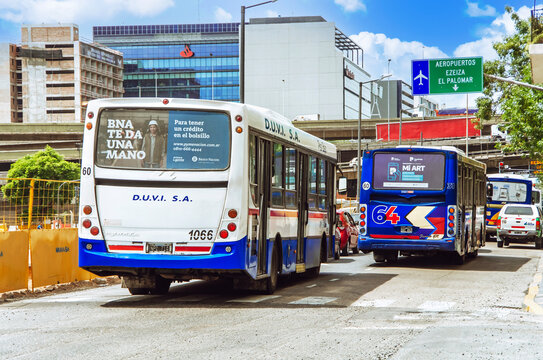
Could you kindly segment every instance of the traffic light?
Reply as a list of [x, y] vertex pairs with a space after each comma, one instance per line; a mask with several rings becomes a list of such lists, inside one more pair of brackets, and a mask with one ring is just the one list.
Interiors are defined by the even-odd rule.
[[504, 168], [504, 164], [503, 162], [499, 162], [499, 173], [501, 173], [503, 168]]

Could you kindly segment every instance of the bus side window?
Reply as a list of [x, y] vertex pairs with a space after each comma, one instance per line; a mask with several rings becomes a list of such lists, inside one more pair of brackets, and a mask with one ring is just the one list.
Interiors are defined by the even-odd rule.
[[309, 187], [308, 204], [310, 209], [317, 209], [317, 160], [314, 156], [310, 156], [309, 165], [309, 175], [308, 179], [309, 183]]
[[259, 206], [257, 196], [257, 148], [256, 143], [257, 145], [257, 138], [253, 135], [251, 135], [249, 141], [249, 173], [250, 193], [254, 206]]
[[326, 210], [326, 174], [326, 164], [324, 160], [319, 158], [318, 163], [318, 174], [319, 172], [318, 181], [318, 206], [319, 210]]
[[284, 206], [283, 191], [284, 187], [283, 176], [283, 170], [284, 166], [283, 161], [283, 145], [275, 143], [273, 144], [272, 163], [272, 194], [271, 198], [273, 206]]
[[286, 207], [293, 208], [297, 208], [297, 203], [296, 174], [296, 150], [292, 148], [286, 148], [284, 153], [285, 157], [285, 203]]

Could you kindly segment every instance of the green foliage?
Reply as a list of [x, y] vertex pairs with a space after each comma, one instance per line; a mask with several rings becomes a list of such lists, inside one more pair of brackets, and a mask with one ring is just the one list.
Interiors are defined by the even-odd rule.
[[[38, 152], [32, 155], [27, 155], [12, 164], [8, 174], [8, 178], [13, 179], [8, 181], [2, 188], [4, 198], [9, 200], [12, 205], [27, 205], [31, 196], [31, 180], [25, 179], [36, 179], [59, 180], [67, 181], [79, 179], [80, 169], [78, 164], [67, 162], [60, 154], [47, 145], [44, 150]], [[64, 204], [72, 200], [75, 195], [75, 187], [71, 184], [65, 184], [61, 181], [37, 181], [34, 183], [33, 202], [33, 213], [38, 214], [53, 213], [53, 205]]]
[[[478, 117], [484, 120], [488, 120], [494, 115], [501, 113], [501, 117], [505, 124], [504, 128], [511, 137], [511, 143], [501, 146], [502, 150], [507, 152], [518, 151], [527, 151], [533, 160], [543, 160], [543, 107], [543, 92], [533, 89], [498, 81], [485, 77], [483, 96], [477, 99]], [[518, 15], [509, 7], [505, 7], [515, 25], [516, 32], [493, 45], [498, 55], [498, 59], [484, 62], [484, 73], [515, 80], [526, 83], [532, 83], [531, 68], [531, 63], [528, 51], [531, 30], [529, 21], [520, 19]]]

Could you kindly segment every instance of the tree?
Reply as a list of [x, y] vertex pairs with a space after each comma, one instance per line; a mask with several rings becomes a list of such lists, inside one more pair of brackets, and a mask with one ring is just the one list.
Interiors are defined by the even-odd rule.
[[[483, 96], [477, 99], [478, 113], [479, 118], [486, 120], [501, 112], [501, 116], [505, 123], [505, 129], [511, 137], [510, 143], [500, 146], [504, 152], [519, 151], [527, 151], [532, 159], [543, 160], [543, 102], [543, 92], [536, 90], [493, 80], [485, 76]], [[493, 45], [498, 55], [498, 59], [484, 62], [484, 73], [501, 77], [508, 78], [527, 83], [532, 83], [531, 64], [528, 49], [530, 41], [530, 25], [529, 21], [521, 19], [510, 7], [506, 7], [506, 12], [509, 13], [515, 25], [516, 32]]]
[[8, 173], [9, 181], [1, 188], [5, 199], [9, 200], [12, 205], [20, 208], [19, 217], [23, 219], [28, 216], [28, 206], [32, 181], [29, 179], [46, 179], [43, 181], [34, 182], [33, 203], [33, 214], [48, 215], [54, 212], [54, 205], [64, 204], [70, 201], [74, 198], [75, 194], [74, 186], [62, 188], [62, 192], [60, 191], [64, 181], [79, 180], [80, 168], [78, 164], [68, 162], [57, 152], [52, 148], [47, 145], [44, 150], [37, 152], [32, 155], [27, 155], [12, 164]]

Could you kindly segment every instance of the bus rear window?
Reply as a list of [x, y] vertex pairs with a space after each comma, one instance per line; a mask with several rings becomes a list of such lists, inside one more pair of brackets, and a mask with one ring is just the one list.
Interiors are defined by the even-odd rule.
[[106, 167], [133, 169], [190, 170], [222, 170], [228, 168], [230, 153], [230, 120], [227, 114], [219, 112], [170, 110], [134, 109], [107, 109], [102, 111], [98, 122], [96, 150], [96, 165]]
[[501, 202], [513, 202], [522, 203], [526, 202], [527, 198], [527, 185], [524, 183], [520, 183], [503, 181], [492, 181], [493, 193], [491, 200]]
[[373, 165], [373, 188], [380, 190], [404, 190], [408, 189], [413, 190], [443, 190], [444, 186], [445, 164], [445, 156], [441, 153], [378, 153], [374, 154]]

